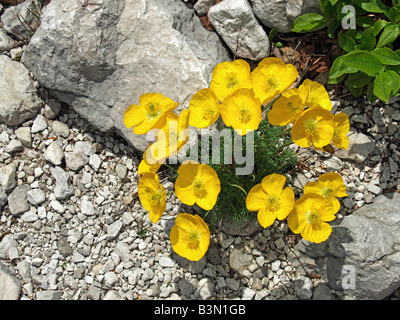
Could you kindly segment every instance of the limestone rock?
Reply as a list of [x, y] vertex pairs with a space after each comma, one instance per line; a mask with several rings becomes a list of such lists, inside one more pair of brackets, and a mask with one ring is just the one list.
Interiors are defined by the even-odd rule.
[[271, 29], [275, 29], [283, 33], [291, 32], [290, 28], [298, 17], [304, 14], [311, 13], [317, 13], [321, 14], [320, 5], [320, 1], [318, 0], [249, 0], [252, 5], [254, 13], [261, 22], [263, 24]]
[[18, 300], [21, 290], [21, 285], [19, 281], [12, 275], [4, 265], [0, 262], [0, 300]]
[[249, 59], [257, 61], [269, 56], [270, 50], [270, 43], [267, 35], [264, 30], [255, 17], [251, 7], [247, 0], [233, 0], [229, 1], [224, 1], [210, 8], [208, 14], [210, 22], [217, 32], [223, 39], [235, 56]]
[[0, 74], [0, 86], [3, 90], [0, 90], [0, 122], [3, 122], [8, 125], [18, 125], [35, 116], [42, 103], [41, 99], [35, 93], [36, 89], [32, 80], [29, 75], [29, 71], [19, 62], [14, 61], [5, 55], [0, 55], [0, 70], [3, 70]]
[[33, 14], [41, 9], [37, 7], [39, 2], [32, 0], [27, 0], [16, 6], [12, 6], [6, 9], [1, 18], [4, 28], [8, 33], [13, 35], [16, 39], [20, 40], [24, 40], [29, 38], [39, 24], [39, 19]]
[[388, 296], [400, 287], [400, 250], [399, 252], [400, 242], [398, 235], [400, 231], [400, 217], [399, 213], [400, 201], [400, 194], [396, 193], [377, 196], [373, 203], [362, 207], [350, 215], [346, 217], [335, 226], [329, 239], [323, 243], [315, 244], [303, 240], [294, 248], [299, 251], [299, 256], [304, 266], [310, 258], [315, 260], [317, 271], [327, 283], [330, 288], [337, 291], [344, 291], [346, 296], [361, 300], [381, 300]]
[[102, 131], [115, 131], [131, 143], [139, 150], [144, 151], [148, 144], [145, 135], [137, 136], [123, 125], [123, 115], [129, 105], [138, 104], [140, 96], [147, 92], [159, 92], [181, 104], [176, 111], [188, 106], [191, 96], [202, 88], [208, 87], [211, 73], [216, 64], [229, 59], [228, 53], [215, 33], [211, 33], [203, 28], [199, 19], [193, 16], [193, 9], [188, 8], [183, 2], [174, 0], [157, 1], [153, 0], [99, 0], [88, 5], [78, 0], [65, 1], [61, 0], [52, 0], [41, 18], [41, 24], [24, 51], [22, 61], [44, 87], [53, 90], [58, 98], [69, 105], [96, 128]]

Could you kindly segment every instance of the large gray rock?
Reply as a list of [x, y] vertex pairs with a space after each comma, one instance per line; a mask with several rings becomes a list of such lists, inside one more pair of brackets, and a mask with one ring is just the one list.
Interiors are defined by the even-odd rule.
[[148, 143], [145, 139], [145, 135], [137, 136], [123, 125], [123, 115], [129, 105], [139, 103], [139, 97], [145, 92], [158, 92], [182, 104], [177, 108], [187, 107], [192, 95], [199, 90], [208, 86], [212, 71], [216, 64], [229, 59], [227, 52], [216, 34], [209, 32], [203, 28], [198, 18], [193, 15], [193, 9], [188, 8], [183, 2], [174, 0], [114, 0], [110, 1], [100, 0], [88, 4], [78, 0], [65, 1], [61, 0], [52, 0], [42, 16], [40, 25], [23, 54], [22, 60], [26, 67], [31, 70], [41, 84], [54, 92], [58, 98], [71, 106], [95, 127], [103, 131], [116, 131], [138, 149], [144, 151]]
[[267, 34], [257, 20], [248, 1], [246, 0], [226, 0], [216, 5], [211, 7], [208, 12], [209, 20], [211, 24], [222, 38], [236, 57], [245, 58], [257, 61], [269, 56], [270, 52], [270, 43]]
[[0, 51], [7, 51], [11, 49], [15, 46], [15, 41], [7, 35], [7, 34], [1, 27], [0, 30]]
[[347, 159], [352, 160], [360, 164], [364, 162], [370, 154], [374, 151], [376, 143], [374, 139], [362, 133], [350, 132], [348, 136], [349, 136], [349, 145], [348, 149], [340, 149], [335, 152], [335, 156], [341, 159]]
[[27, 0], [16, 6], [11, 6], [5, 10], [1, 18], [4, 28], [8, 33], [12, 35], [18, 40], [24, 40], [29, 38], [33, 34], [35, 30], [38, 26], [40, 22], [37, 16], [41, 10], [40, 6], [39, 1], [33, 0]]
[[9, 125], [18, 125], [35, 116], [43, 103], [36, 93], [36, 88], [33, 81], [29, 75], [29, 71], [19, 62], [14, 61], [5, 55], [0, 55], [0, 77], [0, 123], [3, 122]]
[[[364, 206], [345, 218], [333, 227], [333, 232], [328, 240], [320, 244], [315, 244], [302, 240], [296, 247], [298, 253], [294, 263], [298, 258], [303, 266], [309, 265], [312, 271], [321, 275], [327, 282], [330, 288], [334, 290], [344, 291], [345, 295], [362, 300], [370, 299], [377, 300], [383, 299], [391, 294], [400, 287], [400, 193], [381, 195], [376, 198], [372, 204]], [[310, 258], [315, 261], [314, 267], [310, 262]]]
[[17, 185], [16, 174], [16, 166], [12, 163], [11, 163], [0, 168], [0, 185], [3, 189], [5, 192], [12, 190]]
[[27, 199], [27, 192], [31, 189], [30, 185], [26, 184], [25, 184], [15, 188], [8, 198], [8, 204], [10, 211], [13, 216], [17, 216], [20, 214], [24, 213], [30, 209], [30, 206]]
[[290, 28], [298, 17], [304, 14], [311, 13], [321, 13], [320, 4], [320, 0], [249, 0], [252, 5], [254, 13], [261, 22], [266, 26], [272, 29], [275, 29], [283, 33], [291, 32]]
[[71, 181], [69, 174], [62, 169], [61, 167], [57, 166], [55, 168], [51, 168], [51, 173], [54, 178], [56, 182], [56, 184], [54, 188], [54, 192], [56, 199], [60, 200], [64, 200], [68, 198], [74, 194], [74, 188]]
[[17, 279], [12, 275], [4, 265], [0, 262], [0, 300], [18, 300], [21, 290], [21, 285]]

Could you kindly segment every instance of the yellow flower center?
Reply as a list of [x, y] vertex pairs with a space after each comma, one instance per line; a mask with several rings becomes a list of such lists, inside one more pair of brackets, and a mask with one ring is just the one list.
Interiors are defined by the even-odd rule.
[[145, 107], [146, 115], [147, 113], [147, 118], [151, 120], [159, 117], [161, 113], [161, 112], [160, 108], [159, 103], [155, 103], [149, 102]]
[[191, 229], [187, 231], [186, 232], [185, 238], [187, 245], [187, 247], [190, 249], [195, 250], [199, 247], [201, 238], [200, 233], [197, 229]]
[[192, 182], [194, 196], [199, 199], [203, 199], [207, 196], [207, 192], [206, 187], [204, 182], [201, 178], [197, 178]]
[[252, 117], [251, 112], [249, 108], [243, 105], [239, 111], [239, 121], [242, 123], [246, 124], [250, 121]]
[[149, 189], [149, 202], [151, 206], [153, 209], [159, 207], [160, 204], [162, 199], [161, 192], [161, 190], [156, 191], [152, 190]]
[[319, 221], [320, 219], [318, 213], [314, 211], [308, 211], [305, 215], [306, 222], [310, 224], [312, 224]]
[[332, 187], [328, 186], [324, 186], [321, 190], [321, 192], [322, 196], [326, 199], [330, 199], [330, 198], [334, 197], [334, 189]]
[[265, 91], [268, 92], [273, 91], [278, 89], [279, 85], [279, 80], [276, 78], [272, 78], [272, 77], [267, 79], [267, 85]]
[[309, 118], [304, 122], [305, 132], [307, 136], [309, 136], [313, 137], [317, 134], [318, 130], [318, 124], [315, 118]]
[[280, 199], [277, 195], [273, 194], [268, 197], [267, 203], [268, 207], [271, 211], [275, 211], [279, 210], [280, 206]]
[[204, 107], [203, 118], [203, 120], [210, 120], [214, 118], [217, 112], [215, 108], [209, 105], [208, 105]]
[[225, 78], [227, 85], [228, 88], [234, 88], [239, 82], [239, 80], [237, 74], [234, 72], [231, 71], [226, 74]]

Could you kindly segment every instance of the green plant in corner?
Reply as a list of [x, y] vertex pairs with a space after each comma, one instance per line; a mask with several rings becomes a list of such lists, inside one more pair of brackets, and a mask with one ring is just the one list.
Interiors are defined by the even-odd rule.
[[330, 71], [329, 83], [334, 84], [344, 82], [352, 93], [356, 96], [361, 96], [366, 89], [368, 101], [373, 102], [379, 99], [387, 103], [391, 97], [400, 95], [400, 49], [398, 39], [400, 32], [400, 0], [389, 1], [377, 0], [321, 0], [321, 7], [322, 15], [312, 13], [301, 16], [293, 24], [292, 31], [300, 33], [311, 32], [326, 27], [329, 37], [333, 38], [337, 36], [340, 47], [343, 51], [342, 55], [336, 58]]

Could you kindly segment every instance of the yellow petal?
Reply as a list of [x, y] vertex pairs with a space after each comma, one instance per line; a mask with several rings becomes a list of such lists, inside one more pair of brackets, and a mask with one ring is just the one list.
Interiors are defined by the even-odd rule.
[[236, 90], [243, 88], [252, 88], [250, 73], [250, 67], [246, 60], [238, 59], [231, 62], [226, 61], [219, 64], [214, 68], [212, 75], [212, 80], [210, 84], [210, 87], [214, 92], [220, 101], [222, 101]]
[[308, 96], [307, 98], [306, 105], [310, 108], [320, 107], [329, 111], [333, 110], [332, 109], [332, 104], [330, 100], [329, 95], [324, 86], [317, 82], [307, 79], [306, 79], [300, 87], [304, 87], [308, 92]]
[[225, 99], [221, 105], [221, 115], [223, 120], [226, 125], [232, 126], [235, 131], [240, 135], [244, 135], [253, 130], [257, 130], [262, 119], [262, 113], [260, 101], [254, 95], [253, 90], [247, 89], [239, 89]]
[[262, 60], [256, 68], [252, 71], [251, 76], [255, 93], [260, 100], [262, 104], [264, 104], [270, 101], [279, 94], [285, 91], [294, 83], [298, 76], [298, 71], [292, 64], [285, 65], [281, 59], [270, 57]]
[[192, 183], [192, 181], [187, 181], [189, 180], [184, 179], [184, 177], [180, 175], [177, 179], [175, 183], [175, 193], [178, 199], [183, 203], [191, 206], [195, 204], [195, 199], [193, 193], [194, 193]]
[[300, 117], [304, 110], [305, 102], [299, 92], [297, 88], [293, 88], [283, 93], [274, 103], [272, 109], [268, 113], [268, 117], [269, 121], [272, 125], [276, 125], [285, 126], [295, 121], [299, 117]]
[[282, 220], [286, 219], [289, 214], [290, 214], [294, 207], [295, 201], [295, 197], [293, 189], [290, 187], [286, 187], [282, 192], [280, 196], [280, 207], [278, 211], [276, 212], [277, 218], [277, 219]]
[[348, 149], [349, 147], [349, 139], [347, 135], [349, 133], [350, 127], [349, 119], [346, 113], [339, 113], [334, 116], [334, 132], [332, 140], [333, 144], [338, 148], [343, 149]]
[[265, 207], [268, 199], [268, 196], [264, 191], [261, 185], [262, 184], [258, 184], [252, 188], [249, 192], [246, 198], [246, 206], [249, 211], [258, 211], [262, 208]]
[[328, 223], [324, 222], [317, 222], [313, 224], [306, 224], [305, 228], [302, 230], [301, 235], [305, 240], [310, 241], [316, 243], [320, 243], [328, 239], [332, 231], [331, 227]]
[[137, 125], [143, 121], [144, 121], [146, 115], [144, 111], [140, 106], [136, 105], [130, 105], [127, 109], [124, 114], [124, 125], [128, 128], [132, 128], [132, 127]]
[[274, 173], [263, 178], [262, 183], [262, 187], [265, 193], [269, 195], [276, 194], [281, 194], [283, 188], [286, 181], [286, 177], [282, 175]]
[[263, 228], [266, 228], [272, 225], [274, 222], [276, 218], [276, 214], [274, 212], [270, 211], [265, 208], [261, 208], [258, 213], [257, 218], [260, 224]]
[[299, 214], [295, 207], [290, 213], [287, 218], [287, 222], [290, 229], [293, 233], [298, 234], [305, 228], [306, 222], [304, 214]]
[[181, 213], [176, 217], [174, 226], [171, 228], [170, 239], [172, 247], [175, 252], [183, 257], [192, 261], [198, 261], [204, 256], [208, 249], [210, 241], [210, 235], [209, 228], [201, 217], [197, 215], [192, 216], [186, 213]]
[[214, 92], [211, 89], [207, 88], [201, 90], [194, 95], [191, 100], [189, 104], [190, 115], [189, 120], [189, 124], [194, 127], [201, 128], [205, 128], [211, 125], [216, 122], [220, 115], [220, 104], [218, 99]]

